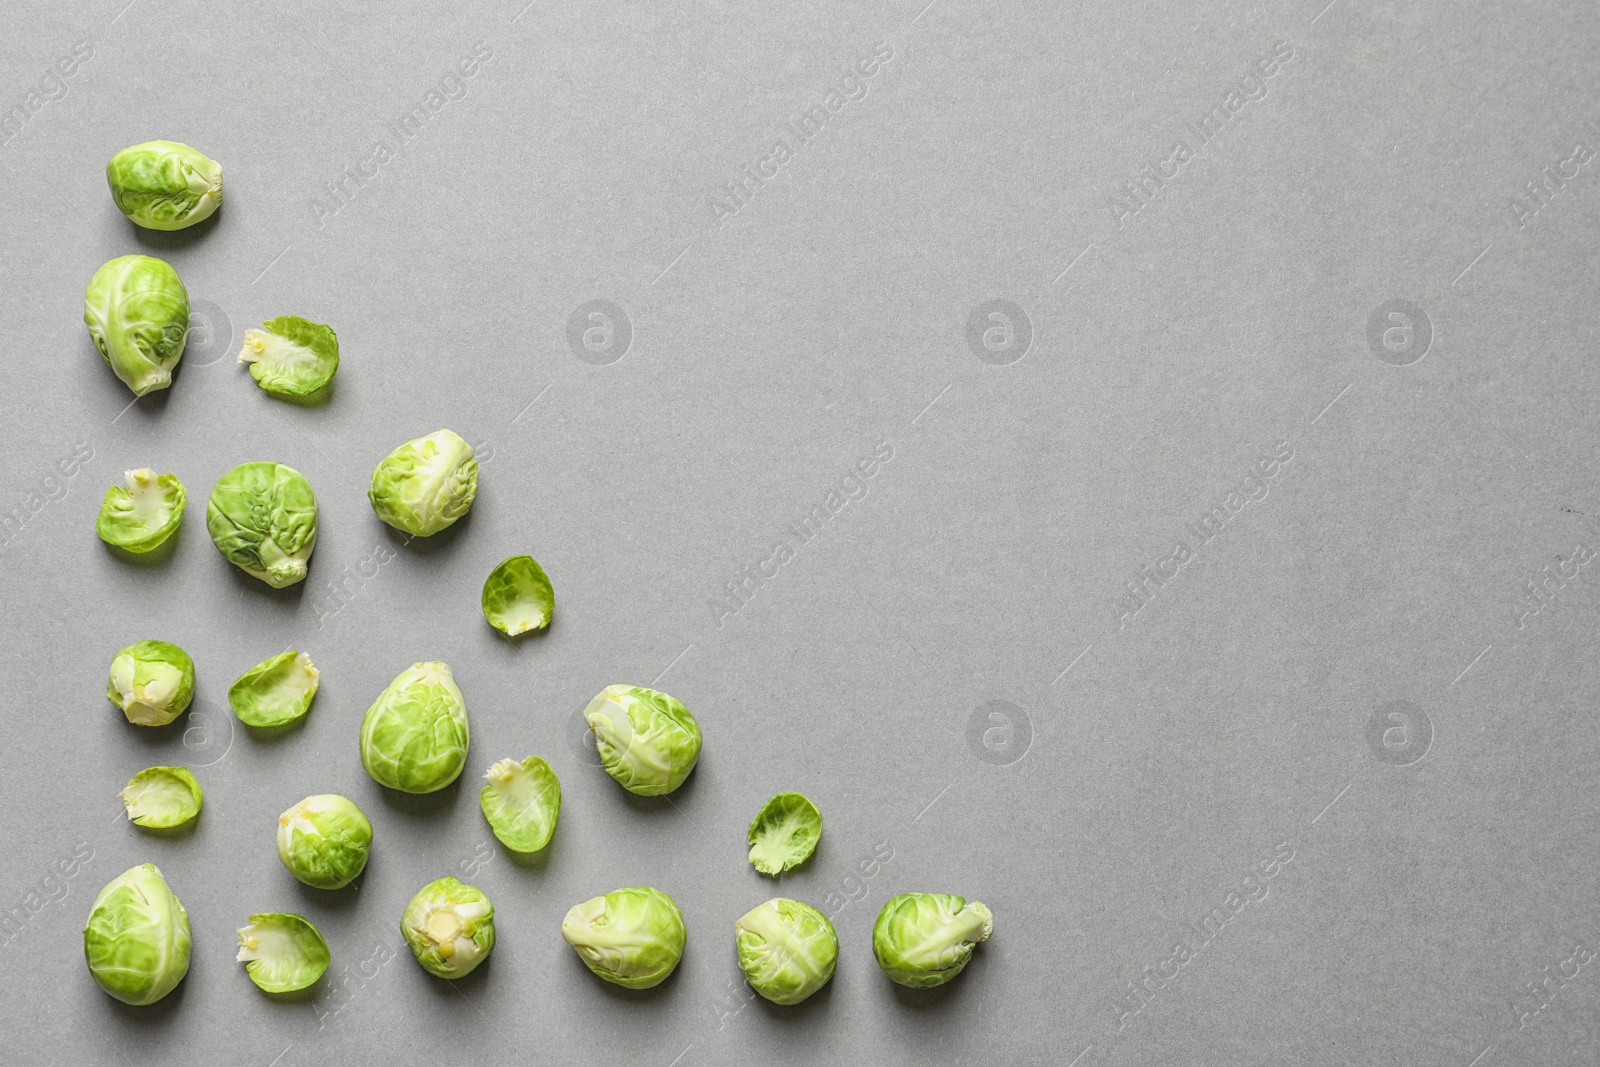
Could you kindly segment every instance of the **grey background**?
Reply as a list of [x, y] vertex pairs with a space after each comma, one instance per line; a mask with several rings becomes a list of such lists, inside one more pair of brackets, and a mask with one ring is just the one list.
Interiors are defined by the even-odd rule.
[[[8, 4], [0, 41], [0, 103], [28, 114], [0, 147], [6, 462], [0, 464], [4, 847], [0, 1014], [8, 1063], [425, 1063], [496, 1057], [647, 1064], [1579, 1064], [1600, 1055], [1600, 968], [1567, 963], [1599, 948], [1593, 562], [1535, 604], [1523, 584], [1597, 542], [1596, 161], [1562, 163], [1600, 145], [1600, 15], [1578, 0], [1297, 0], [1075, 5], [937, 0], [796, 3], [420, 2], [383, 14], [293, 0]], [[454, 666], [473, 717], [472, 773], [434, 799], [386, 796], [358, 764], [356, 726], [369, 701], [407, 663], [433, 657]], [[81, 322], [82, 288], [102, 260], [139, 250], [173, 261], [196, 301], [196, 333], [172, 389], [135, 402], [96, 357]], [[126, 1009], [96, 990], [77, 934], [98, 886], [138, 861], [158, 862], [193, 917], [195, 960], [180, 990], [155, 1008]], [[317, 487], [323, 518], [308, 582], [276, 593], [224, 563], [203, 532], [204, 500], [221, 472], [251, 458], [290, 462]], [[573, 716], [605, 683], [656, 683], [694, 708], [707, 735], [700, 769], [669, 802], [634, 801], [586, 759]], [[642, 882], [674, 894], [691, 930], [682, 968], [657, 991], [630, 995], [592, 979], [557, 933], [565, 908], [597, 892]], [[894, 988], [872, 963], [870, 924], [887, 897], [911, 889], [957, 892], [993, 907], [997, 931], [957, 983], [922, 995]], [[428, 541], [402, 545], [365, 503], [367, 473], [393, 445], [447, 425], [480, 448], [482, 487], [469, 520]], [[837, 978], [805, 1007], [781, 1011], [749, 996], [732, 957], [732, 919], [777, 892], [823, 906], [842, 937]], [[215, 220], [175, 236], [137, 230], [111, 204], [102, 166], [119, 147], [157, 136], [192, 142], [225, 165], [227, 202]], [[408, 896], [445, 872], [479, 884], [497, 904], [500, 939], [490, 964], [452, 987], [414, 966], [396, 928]], [[329, 895], [294, 883], [272, 850], [275, 815], [306, 794], [346, 792], [374, 819], [378, 843], [360, 887]], [[308, 409], [272, 400], [232, 361], [244, 328], [281, 313], [333, 323], [344, 357], [332, 402]], [[565, 787], [561, 824], [546, 857], [519, 864], [493, 841], [476, 807], [477, 774], [500, 756], [546, 755]], [[301, 910], [329, 936], [336, 967], [310, 1002], [274, 1004], [233, 963], [234, 929], [256, 910]], [[130, 728], [102, 696], [112, 651], [143, 636], [180, 642], [199, 665], [194, 710], [164, 731]], [[151, 562], [117, 558], [92, 532], [103, 489], [136, 465], [179, 474], [191, 505], [175, 547]], [[270, 742], [248, 736], [226, 709], [229, 680], [288, 646], [311, 652], [324, 684], [304, 728]], [[804, 789], [827, 816], [820, 852], [776, 886], [744, 863], [744, 825], [775, 788]], [[708, 203], [880, 43], [893, 57], [749, 203], [719, 224]], [[478, 587], [497, 559], [526, 550], [553, 576], [559, 609], [548, 635], [513, 646], [482, 623]], [[1138, 212], [1109, 207], [1281, 40], [1294, 58]], [[207, 803], [193, 834], [157, 840], [123, 821], [116, 790], [144, 765], [194, 766]], [[881, 444], [893, 458], [737, 612], [718, 597]], [[1293, 859], [1139, 1011], [1128, 987], [1276, 852]], [[347, 178], [475, 45], [493, 55], [370, 179]], [[569, 318], [595, 299], [622, 309], [632, 340], [614, 362], [569, 346]], [[1189, 531], [1276, 446], [1293, 455], [1203, 548]], [[971, 346], [973, 311], [1000, 299], [1027, 317], [1026, 353]], [[1169, 558], [1182, 540], [1193, 557], [1131, 618], [1111, 608], [1141, 567]], [[50, 72], [81, 43], [93, 53], [57, 90]]]

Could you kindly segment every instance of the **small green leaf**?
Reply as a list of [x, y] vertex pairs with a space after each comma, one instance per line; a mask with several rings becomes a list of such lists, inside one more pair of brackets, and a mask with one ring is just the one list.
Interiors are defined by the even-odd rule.
[[249, 925], [237, 930], [240, 947], [236, 959], [246, 963], [250, 978], [261, 989], [270, 993], [287, 993], [307, 988], [319, 980], [326, 971], [331, 960], [331, 954], [325, 939], [311, 922], [302, 916], [290, 913], [262, 913], [250, 916]]
[[157, 475], [150, 468], [125, 471], [125, 485], [108, 487], [95, 525], [99, 537], [107, 543], [133, 553], [147, 553], [162, 545], [179, 527], [186, 503], [186, 490], [174, 474]]
[[203, 803], [203, 792], [194, 775], [187, 768], [159, 766], [140, 771], [120, 793], [129, 819], [138, 825], [150, 828], [164, 829], [182, 825], [197, 816]]
[[822, 817], [815, 804], [798, 792], [780, 792], [771, 797], [758, 813], [748, 828], [747, 840], [750, 845], [749, 861], [761, 873], [776, 875], [801, 863], [811, 856], [819, 841], [822, 829]]
[[482, 609], [488, 623], [512, 637], [531, 630], [543, 630], [550, 621], [554, 605], [553, 589], [545, 572], [534, 558], [525, 554], [506, 558], [495, 567], [484, 583], [481, 598]]
[[317, 393], [333, 380], [339, 365], [339, 350], [336, 332], [331, 327], [294, 316], [283, 316], [265, 322], [262, 329], [247, 329], [238, 362], [249, 365], [250, 373], [264, 391], [277, 396], [305, 397]]
[[289, 650], [262, 661], [239, 676], [230, 687], [228, 695], [230, 704], [239, 720], [248, 726], [261, 728], [281, 726], [298, 720], [307, 713], [318, 688], [320, 673], [306, 654], [297, 650]]
[[556, 827], [561, 803], [561, 788], [556, 774], [545, 760], [537, 756], [529, 756], [520, 762], [510, 759], [499, 760], [485, 774], [486, 784], [480, 792], [480, 806], [495, 836], [511, 850], [521, 853], [536, 853], [548, 844]]

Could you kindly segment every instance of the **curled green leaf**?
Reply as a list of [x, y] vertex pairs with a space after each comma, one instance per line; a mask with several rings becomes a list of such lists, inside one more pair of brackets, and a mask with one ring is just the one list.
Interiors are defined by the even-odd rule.
[[520, 762], [510, 759], [499, 760], [485, 774], [486, 784], [480, 792], [480, 807], [495, 836], [511, 850], [521, 853], [536, 853], [548, 844], [555, 830], [561, 803], [561, 790], [558, 778], [548, 762], [537, 756], [529, 756]]
[[488, 622], [503, 633], [513, 636], [532, 630], [544, 629], [550, 621], [554, 605], [554, 595], [550, 581], [538, 562], [528, 555], [508, 557], [496, 566], [484, 583], [481, 598], [482, 610]]
[[326, 971], [331, 960], [331, 953], [323, 936], [309, 920], [294, 913], [263, 913], [250, 916], [248, 925], [238, 929], [239, 950], [235, 960], [245, 962], [250, 979], [260, 988], [269, 993], [288, 993], [307, 988], [319, 980]]
[[262, 661], [239, 676], [231, 685], [228, 694], [230, 705], [241, 722], [249, 726], [263, 728], [282, 726], [300, 719], [307, 713], [318, 688], [320, 673], [307, 654], [296, 650], [289, 650]]
[[186, 489], [174, 474], [158, 475], [151, 469], [126, 470], [124, 485], [108, 487], [97, 518], [96, 529], [100, 538], [107, 543], [132, 553], [147, 553], [164, 544], [179, 527], [186, 504]]
[[203, 804], [203, 792], [194, 775], [184, 767], [157, 766], [140, 771], [120, 793], [129, 820], [140, 826], [158, 829], [172, 828], [186, 823], [198, 815]]
[[237, 362], [249, 365], [250, 374], [264, 391], [277, 396], [305, 397], [317, 393], [333, 380], [339, 364], [339, 349], [336, 333], [331, 327], [294, 316], [282, 316], [263, 323], [262, 329], [247, 329]]

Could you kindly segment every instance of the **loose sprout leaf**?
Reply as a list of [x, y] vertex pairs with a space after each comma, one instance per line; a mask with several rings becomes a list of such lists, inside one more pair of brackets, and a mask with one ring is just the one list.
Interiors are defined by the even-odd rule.
[[531, 630], [544, 629], [550, 621], [554, 605], [554, 595], [550, 581], [538, 562], [528, 555], [519, 555], [505, 559], [495, 567], [484, 583], [481, 599], [483, 613], [490, 624], [507, 635], [515, 636]]
[[669, 894], [650, 887], [622, 888], [573, 906], [562, 921], [562, 935], [593, 973], [611, 983], [634, 989], [650, 988], [663, 982], [678, 965], [686, 944], [686, 932], [681, 912]]
[[95, 525], [99, 537], [107, 543], [134, 553], [148, 553], [163, 544], [179, 527], [186, 503], [186, 490], [174, 474], [157, 475], [150, 468], [125, 471], [125, 485], [108, 487]]
[[145, 863], [130, 869], [108, 883], [95, 898], [83, 932], [85, 956], [92, 977], [107, 994], [124, 1003], [139, 1006], [153, 1004], [169, 994], [186, 975], [190, 963], [192, 939], [187, 913], [154, 864]]
[[767, 1000], [784, 1005], [797, 1004], [811, 996], [830, 980], [835, 970], [838, 952], [837, 935], [830, 921], [817, 909], [794, 899], [775, 898], [753, 909], [735, 922], [739, 964], [750, 985]]
[[203, 802], [203, 792], [194, 775], [185, 767], [156, 766], [139, 772], [120, 793], [129, 819], [138, 825], [150, 828], [171, 828], [184, 824], [198, 815]]
[[184, 229], [212, 215], [222, 202], [222, 166], [194, 148], [178, 142], [157, 140], [131, 146], [116, 153], [108, 163], [106, 173], [114, 202], [129, 219], [142, 227], [166, 231]]
[[367, 710], [361, 726], [360, 747], [362, 761], [371, 776], [382, 785], [409, 793], [432, 793], [449, 785], [462, 773], [469, 745], [470, 733], [465, 702], [448, 666], [440, 661], [416, 663], [399, 674]]
[[332, 956], [324, 938], [314, 925], [301, 915], [289, 913], [262, 913], [252, 915], [247, 926], [237, 929], [240, 949], [235, 959], [245, 963], [251, 980], [261, 989], [270, 993], [286, 993], [306, 988], [317, 982], [326, 971]]
[[822, 829], [822, 816], [814, 803], [798, 792], [780, 792], [769, 799], [749, 825], [747, 839], [750, 846], [749, 861], [760, 872], [773, 875], [789, 870], [809, 858], [817, 846]]
[[186, 710], [192, 699], [195, 678], [193, 661], [183, 649], [166, 641], [143, 640], [119, 650], [113, 658], [109, 674], [107, 698], [122, 710], [130, 723], [146, 726], [160, 726], [171, 722]]
[[480, 806], [495, 836], [511, 850], [522, 853], [534, 853], [544, 848], [550, 840], [556, 827], [561, 801], [561, 791], [558, 778], [548, 763], [538, 756], [529, 756], [520, 762], [510, 759], [499, 760], [485, 774], [486, 784], [480, 792]]
[[314, 491], [303, 475], [286, 465], [272, 462], [249, 462], [233, 468], [218, 482], [209, 499], [207, 510], [207, 530], [220, 553], [236, 566], [276, 589], [303, 581], [316, 540], [318, 512]]
[[462, 883], [453, 877], [444, 877], [426, 886], [413, 897], [402, 916], [402, 932], [420, 965], [431, 974], [446, 979], [460, 978], [475, 969], [488, 955], [495, 943], [494, 909], [487, 896], [475, 887]]
[[247, 329], [237, 362], [249, 365], [250, 373], [263, 390], [273, 395], [303, 397], [317, 393], [332, 381], [339, 366], [339, 351], [336, 333], [331, 327], [294, 316], [282, 316], [264, 323], [262, 329]]
[[388, 455], [373, 471], [368, 499], [379, 518], [390, 526], [414, 536], [431, 536], [453, 524], [469, 511], [477, 491], [479, 468], [473, 447], [452, 431], [444, 429], [404, 443]]
[[239, 720], [249, 726], [263, 728], [281, 726], [298, 720], [307, 713], [318, 688], [320, 674], [308, 655], [297, 650], [289, 650], [269, 658], [249, 669], [233, 682], [228, 693], [229, 702]]
[[638, 686], [610, 685], [600, 692], [584, 710], [584, 719], [596, 738], [596, 750], [606, 771], [627, 790], [639, 795], [662, 795], [674, 791], [687, 779], [697, 762], [702, 746], [702, 734], [696, 719], [683, 703], [664, 693]]
[[128, 255], [109, 260], [96, 271], [85, 291], [84, 320], [97, 350], [116, 376], [138, 396], [170, 387], [173, 371], [182, 356], [189, 327], [190, 306], [187, 291], [175, 269], [163, 259], [141, 255]]
[[342, 888], [359, 876], [367, 863], [373, 838], [373, 826], [357, 805], [346, 797], [334, 794], [310, 795], [280, 815], [276, 837], [277, 852], [283, 865], [299, 881], [315, 888], [333, 890]]
[[975, 945], [987, 939], [993, 931], [993, 917], [986, 905], [949, 894], [911, 893], [894, 896], [884, 906], [873, 928], [873, 951], [882, 970], [896, 983], [913, 988], [929, 988], [945, 984], [961, 972], [970, 960]]

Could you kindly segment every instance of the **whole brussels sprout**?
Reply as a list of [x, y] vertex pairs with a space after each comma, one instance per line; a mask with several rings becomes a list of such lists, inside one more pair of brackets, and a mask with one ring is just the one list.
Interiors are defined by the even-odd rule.
[[373, 834], [372, 824], [355, 803], [340, 795], [326, 794], [309, 796], [280, 815], [276, 839], [278, 855], [286, 869], [299, 881], [315, 888], [331, 890], [343, 888], [360, 875], [368, 860]]
[[373, 471], [369, 499], [377, 516], [390, 526], [414, 536], [430, 536], [447, 528], [467, 513], [477, 492], [478, 468], [473, 447], [454, 432], [444, 429], [407, 442], [390, 453]]
[[266, 728], [281, 726], [297, 721], [307, 713], [318, 688], [320, 673], [307, 654], [296, 650], [288, 650], [259, 663], [242, 674], [231, 685], [228, 694], [230, 705], [241, 722], [251, 727]]
[[756, 870], [769, 875], [777, 875], [792, 868], [810, 857], [818, 844], [822, 830], [822, 817], [815, 804], [802, 794], [795, 792], [779, 792], [769, 799], [749, 825], [746, 841], [751, 845], [749, 860]]
[[694, 768], [702, 747], [702, 735], [694, 715], [676, 698], [648, 688], [618, 684], [606, 687], [587, 706], [582, 715], [596, 739], [596, 750], [607, 772], [622, 786], [635, 794], [649, 796], [667, 794], [678, 788]]
[[896, 983], [913, 988], [931, 988], [948, 982], [961, 972], [971, 958], [975, 945], [992, 934], [993, 918], [988, 908], [977, 902], [967, 903], [962, 897], [944, 894], [912, 893], [895, 896], [885, 904], [873, 927], [873, 951], [882, 970]]
[[175, 269], [162, 259], [142, 255], [127, 255], [108, 261], [96, 271], [85, 292], [84, 319], [97, 350], [119, 379], [138, 396], [171, 386], [172, 372], [182, 356], [189, 327], [190, 306], [187, 291]]
[[437, 661], [416, 663], [399, 674], [367, 710], [361, 726], [360, 747], [362, 761], [371, 776], [382, 785], [413, 794], [431, 793], [450, 785], [460, 774], [465, 764], [470, 734], [465, 702], [448, 665]]
[[485, 774], [486, 784], [480, 792], [480, 806], [495, 836], [512, 851], [527, 854], [537, 852], [547, 845], [554, 833], [561, 805], [561, 790], [559, 780], [547, 761], [537, 756], [529, 756], [520, 762], [510, 759], [498, 760]]
[[508, 557], [496, 566], [484, 583], [481, 596], [481, 606], [487, 621], [494, 627], [509, 636], [516, 636], [531, 630], [542, 630], [549, 624], [554, 605], [554, 595], [550, 581], [538, 562], [528, 555]]
[[207, 506], [207, 526], [212, 540], [225, 559], [274, 588], [283, 588], [304, 580], [316, 539], [318, 510], [311, 484], [297, 471], [279, 462], [248, 462], [231, 469], [215, 486]]
[[161, 726], [170, 723], [187, 709], [192, 699], [195, 677], [193, 661], [180, 647], [164, 641], [144, 640], [125, 647], [116, 653], [111, 663], [107, 693], [108, 699], [119, 707], [132, 724], [147, 726]]
[[668, 894], [650, 887], [621, 888], [570, 908], [561, 925], [562, 935], [593, 973], [609, 982], [632, 989], [650, 988], [664, 981], [678, 965], [686, 944], [686, 931], [680, 910]]
[[302, 397], [317, 393], [332, 381], [339, 366], [339, 351], [336, 333], [331, 327], [294, 316], [283, 316], [265, 322], [262, 329], [247, 329], [238, 362], [249, 365], [249, 370], [261, 389], [272, 395]]
[[775, 898], [751, 910], [735, 922], [739, 965], [753, 989], [769, 1001], [782, 1005], [793, 1005], [805, 1000], [829, 982], [835, 970], [838, 953], [838, 938], [830, 921], [814, 907], [792, 899]]
[[164, 544], [179, 527], [186, 503], [186, 490], [174, 474], [157, 475], [150, 468], [125, 471], [125, 486], [111, 486], [106, 493], [95, 525], [99, 537], [107, 543], [133, 553], [147, 553]]
[[222, 202], [222, 166], [192, 147], [173, 141], [157, 140], [142, 143], [121, 150], [109, 160], [106, 172], [114, 202], [127, 217], [141, 227], [165, 231], [179, 230], [199, 222], [213, 214]]
[[302, 916], [291, 913], [264, 913], [250, 916], [249, 925], [237, 930], [240, 947], [235, 960], [246, 963], [250, 978], [261, 989], [270, 993], [293, 992], [311, 986], [324, 974], [331, 960], [331, 954], [324, 938], [313, 924]]
[[203, 804], [203, 792], [192, 772], [182, 767], [156, 766], [139, 772], [120, 793], [129, 820], [140, 826], [156, 829], [168, 829], [182, 825], [197, 816]]
[[153, 1004], [171, 992], [188, 972], [192, 942], [187, 913], [154, 864], [145, 863], [130, 869], [108, 883], [95, 898], [84, 931], [85, 956], [93, 979], [107, 994], [124, 1003], [139, 1006]]
[[437, 977], [451, 979], [463, 977], [477, 967], [489, 954], [495, 943], [494, 909], [487, 896], [478, 889], [447, 876], [427, 885], [414, 896], [403, 913], [401, 926], [403, 934], [422, 968]]

